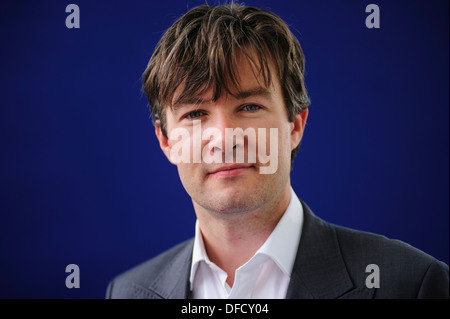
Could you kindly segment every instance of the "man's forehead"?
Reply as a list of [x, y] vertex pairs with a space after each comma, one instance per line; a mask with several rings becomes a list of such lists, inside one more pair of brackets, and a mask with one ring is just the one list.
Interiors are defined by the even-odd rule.
[[[276, 91], [275, 86], [279, 86], [278, 73], [271, 59], [268, 59], [267, 65], [261, 65], [261, 61], [253, 50], [251, 49], [245, 54], [241, 52], [236, 52], [236, 58], [232, 66], [226, 69], [229, 73], [225, 78], [225, 83], [204, 83], [200, 86], [196, 83], [191, 81], [191, 79], [184, 79], [175, 90], [171, 100], [170, 108], [175, 109], [178, 105], [187, 104], [200, 104], [217, 100], [223, 97], [227, 98], [242, 99], [253, 96], [263, 96], [267, 97]], [[188, 84], [192, 83], [198, 88], [194, 90]]]

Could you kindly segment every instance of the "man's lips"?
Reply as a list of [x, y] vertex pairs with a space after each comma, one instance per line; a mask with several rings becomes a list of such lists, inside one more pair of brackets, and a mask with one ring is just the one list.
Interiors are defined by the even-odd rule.
[[254, 167], [254, 165], [248, 164], [232, 164], [234, 165], [230, 165], [222, 166], [213, 170], [208, 173], [208, 175], [212, 175], [217, 177], [224, 176], [235, 176], [240, 174], [253, 167]]

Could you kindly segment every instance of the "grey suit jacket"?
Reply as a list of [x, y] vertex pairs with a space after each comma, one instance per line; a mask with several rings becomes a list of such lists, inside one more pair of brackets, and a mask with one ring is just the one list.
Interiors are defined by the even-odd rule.
[[[354, 230], [330, 224], [315, 216], [303, 201], [304, 221], [302, 234], [288, 289], [286, 298], [314, 298], [325, 299], [334, 298], [361, 299], [378, 298], [382, 299], [391, 298], [449, 298], [449, 269], [446, 264], [405, 243], [378, 235]], [[191, 296], [189, 280], [193, 245], [193, 239], [190, 239], [152, 259], [118, 276], [111, 281], [107, 289], [106, 298], [130, 299], [134, 298], [143, 299], [165, 298], [185, 299]], [[379, 268], [379, 288], [367, 288], [366, 279], [371, 273], [365, 271], [368, 264], [376, 264]]]

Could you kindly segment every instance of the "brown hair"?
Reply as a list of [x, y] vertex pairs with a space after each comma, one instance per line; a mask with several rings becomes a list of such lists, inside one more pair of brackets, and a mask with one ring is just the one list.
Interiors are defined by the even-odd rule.
[[[284, 22], [276, 15], [271, 12], [257, 8], [233, 3], [215, 7], [204, 5], [192, 9], [176, 21], [166, 32], [158, 43], [143, 75], [143, 90], [147, 96], [153, 121], [159, 120], [162, 132], [166, 136], [165, 106], [171, 107], [175, 91], [182, 83], [185, 87], [177, 99], [195, 97], [213, 87], [213, 99], [217, 100], [224, 90], [232, 95], [230, 86], [239, 89], [239, 83], [236, 73], [236, 54], [238, 49], [248, 58], [253, 66], [258, 66], [266, 86], [270, 86], [271, 80], [269, 61], [274, 64], [281, 84], [289, 121], [294, 121], [295, 115], [307, 109], [310, 104], [304, 82], [304, 56], [300, 44]], [[249, 55], [249, 49], [254, 51], [258, 60], [254, 62]], [[291, 152], [291, 164], [298, 150], [299, 146]]]

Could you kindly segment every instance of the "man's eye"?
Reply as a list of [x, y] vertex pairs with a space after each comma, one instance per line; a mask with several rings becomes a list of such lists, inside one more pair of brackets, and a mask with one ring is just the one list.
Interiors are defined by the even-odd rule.
[[261, 107], [257, 105], [251, 104], [247, 104], [249, 105], [246, 105], [242, 108], [243, 110], [253, 112], [259, 110], [257, 109], [261, 109]]
[[203, 115], [203, 112], [201, 111], [195, 110], [197, 111], [193, 111], [187, 114], [185, 117], [189, 119], [193, 119], [199, 117]]

